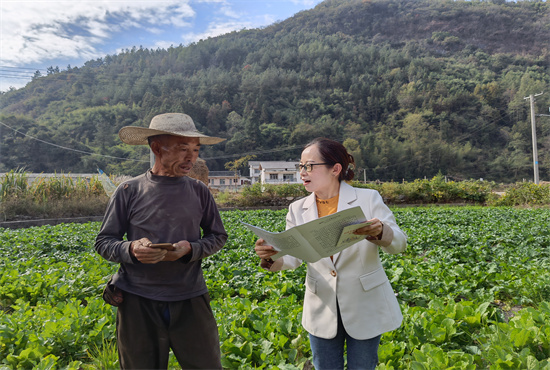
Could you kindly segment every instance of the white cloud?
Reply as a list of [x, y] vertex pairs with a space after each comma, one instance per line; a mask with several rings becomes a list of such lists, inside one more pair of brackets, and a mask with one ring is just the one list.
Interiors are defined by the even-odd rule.
[[[285, 18], [285, 10], [311, 7], [322, 0], [92, 0], [0, 0], [0, 68], [15, 67], [0, 77], [0, 91], [4, 91], [11, 86], [18, 88], [26, 84], [36, 69], [44, 70], [49, 66], [78, 66], [88, 60], [95, 59], [139, 45], [148, 48], [166, 48], [189, 43], [239, 30], [261, 27]], [[27, 72], [27, 77], [14, 77]]]
[[229, 22], [220, 23], [214, 22], [210, 23], [208, 27], [204, 32], [200, 33], [187, 33], [182, 35], [183, 44], [185, 45], [194, 42], [196, 42], [202, 39], [206, 39], [210, 37], [214, 37], [229, 33], [236, 30], [240, 30], [244, 29], [251, 28], [251, 24], [248, 22], [243, 22], [231, 21]]
[[220, 12], [224, 15], [228, 17], [238, 19], [242, 15], [237, 12], [233, 10], [233, 8], [228, 5], [225, 5], [220, 8]]
[[117, 32], [133, 28], [153, 29], [158, 33], [157, 25], [170, 25], [181, 27], [189, 24], [184, 20], [196, 16], [188, 2], [176, 1], [46, 1], [42, 0], [26, 1], [16, 1], [4, 0], [0, 2], [1, 31], [0, 64], [15, 66], [36, 63], [46, 60], [51, 60], [64, 55], [70, 58], [90, 59], [105, 55], [99, 48]]
[[302, 6], [306, 8], [309, 8], [315, 5], [321, 1], [319, 0], [291, 0], [292, 3]]

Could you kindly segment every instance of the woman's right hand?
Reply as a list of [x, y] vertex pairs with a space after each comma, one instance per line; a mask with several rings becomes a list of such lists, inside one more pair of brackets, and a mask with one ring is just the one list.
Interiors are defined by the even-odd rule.
[[272, 259], [270, 258], [278, 252], [274, 250], [273, 246], [265, 244], [265, 240], [263, 239], [258, 239], [255, 244], [255, 251], [258, 256], [259, 257], [264, 260], [267, 260]]

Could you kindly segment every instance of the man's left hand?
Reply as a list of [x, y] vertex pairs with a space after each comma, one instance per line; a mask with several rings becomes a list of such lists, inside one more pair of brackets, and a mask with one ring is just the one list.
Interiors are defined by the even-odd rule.
[[175, 261], [188, 254], [191, 253], [192, 248], [190, 243], [188, 241], [184, 240], [173, 244], [175, 248], [175, 250], [171, 251], [167, 251], [167, 252], [163, 260], [164, 261]]

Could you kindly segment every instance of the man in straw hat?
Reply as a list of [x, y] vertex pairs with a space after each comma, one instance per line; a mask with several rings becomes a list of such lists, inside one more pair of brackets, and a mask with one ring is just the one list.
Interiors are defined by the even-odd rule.
[[225, 243], [227, 235], [216, 205], [207, 187], [200, 181], [187, 177], [198, 157], [200, 145], [220, 143], [223, 139], [207, 136], [196, 130], [193, 120], [187, 115], [178, 113], [155, 115], [148, 128], [127, 126], [120, 129], [119, 136], [123, 142], [132, 145], [149, 145], [156, 158], [152, 168], [142, 175], [120, 184], [110, 200], [95, 245], [97, 252], [106, 259], [120, 264], [119, 270], [112, 278], [105, 290], [104, 297], [107, 302], [118, 307], [116, 325], [120, 367], [127, 369], [150, 369], [167, 368], [170, 347], [182, 368], [221, 369], [219, 338], [216, 322], [212, 312], [207, 288], [201, 268], [201, 260], [219, 251]]

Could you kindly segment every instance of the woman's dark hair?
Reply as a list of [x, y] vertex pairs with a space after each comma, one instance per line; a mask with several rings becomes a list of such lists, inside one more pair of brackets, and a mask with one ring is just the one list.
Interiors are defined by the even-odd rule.
[[355, 162], [353, 156], [347, 152], [347, 149], [339, 142], [326, 138], [319, 137], [314, 139], [306, 145], [304, 149], [314, 145], [318, 147], [323, 162], [324, 162], [332, 166], [338, 163], [342, 165], [342, 171], [340, 172], [338, 180], [351, 181], [354, 177]]

